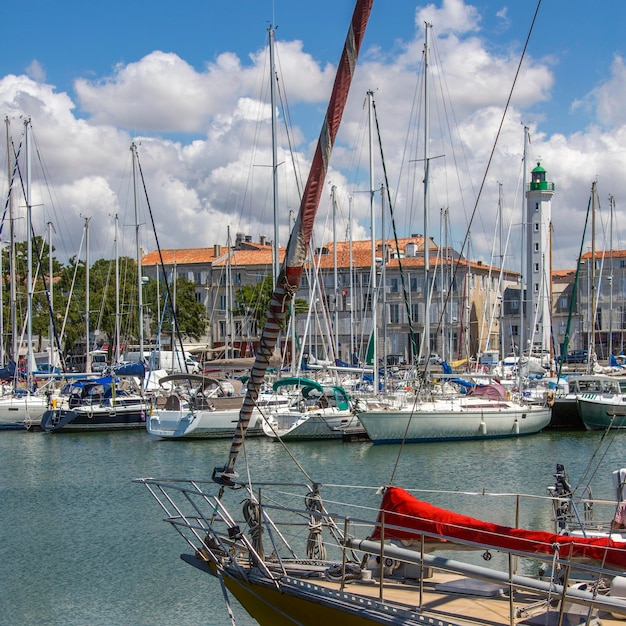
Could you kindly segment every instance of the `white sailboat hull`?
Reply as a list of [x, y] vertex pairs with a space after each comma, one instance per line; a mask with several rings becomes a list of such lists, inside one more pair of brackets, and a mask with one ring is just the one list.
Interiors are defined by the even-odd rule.
[[[239, 409], [215, 410], [201, 410], [193, 411], [189, 409], [174, 410], [154, 409], [146, 423], [146, 427], [149, 434], [162, 438], [179, 439], [206, 438], [232, 438], [239, 420]], [[247, 436], [259, 436], [263, 434], [261, 413], [255, 412], [248, 431]]]
[[390, 443], [499, 438], [520, 436], [539, 432], [550, 424], [551, 413], [548, 407], [518, 405], [512, 402], [460, 399], [452, 398], [448, 401], [423, 402], [398, 408], [383, 408], [359, 411], [359, 420], [373, 443], [377, 444]]
[[286, 411], [274, 413], [271, 417], [263, 421], [263, 429], [266, 435], [272, 438], [280, 438], [284, 440], [306, 440], [329, 439], [341, 439], [346, 428], [358, 426], [358, 419], [351, 410], [342, 410], [333, 407], [309, 412]]
[[13, 396], [0, 398], [0, 429], [24, 429], [32, 425], [38, 425], [41, 421], [42, 417], [48, 406], [48, 399], [42, 396], [32, 395], [27, 395], [21, 396]]

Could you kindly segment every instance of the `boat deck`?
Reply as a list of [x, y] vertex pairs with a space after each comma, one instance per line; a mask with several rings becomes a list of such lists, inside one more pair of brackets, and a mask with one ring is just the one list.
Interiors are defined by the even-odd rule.
[[[560, 608], [556, 597], [549, 609], [544, 598], [534, 593], [516, 590], [511, 602], [507, 586], [478, 581], [443, 572], [435, 572], [432, 577], [424, 580], [421, 590], [419, 580], [407, 582], [385, 580], [381, 591], [380, 580], [350, 582], [344, 585], [344, 592], [379, 601], [382, 592], [383, 601], [432, 619], [434, 624], [453, 624], [461, 626], [480, 625], [506, 626], [515, 625], [557, 626]], [[589, 608], [580, 604], [565, 602], [562, 625], [575, 626], [587, 623]], [[608, 612], [592, 608], [589, 624], [601, 624], [605, 626], [623, 626], [625, 620], [614, 617]], [[341, 584], [321, 579], [314, 584], [339, 591]]]

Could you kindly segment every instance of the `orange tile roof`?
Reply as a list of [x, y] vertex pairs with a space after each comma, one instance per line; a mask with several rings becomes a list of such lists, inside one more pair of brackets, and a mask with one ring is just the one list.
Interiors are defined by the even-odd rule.
[[[212, 263], [215, 258], [214, 249], [212, 246], [207, 248], [189, 248], [160, 250], [164, 265], [185, 264]], [[159, 265], [161, 261], [158, 249], [145, 255], [142, 259], [142, 266]]]

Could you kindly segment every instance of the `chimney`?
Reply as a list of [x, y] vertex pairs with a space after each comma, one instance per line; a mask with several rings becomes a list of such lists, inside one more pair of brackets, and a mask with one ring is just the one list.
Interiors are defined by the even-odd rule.
[[266, 242], [266, 236], [264, 235], [260, 235], [259, 239], [260, 243], [261, 246], [265, 246]]
[[214, 257], [216, 258], [220, 257], [222, 253], [220, 244], [214, 244], [213, 249], [214, 247]]

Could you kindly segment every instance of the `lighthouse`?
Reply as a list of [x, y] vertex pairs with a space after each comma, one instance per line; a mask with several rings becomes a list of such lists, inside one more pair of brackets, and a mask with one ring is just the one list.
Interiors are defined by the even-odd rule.
[[530, 351], [544, 355], [550, 351], [551, 324], [551, 201], [555, 188], [553, 183], [546, 180], [546, 171], [539, 161], [531, 173], [531, 182], [527, 185], [526, 194], [527, 261], [526, 274], [526, 317]]

